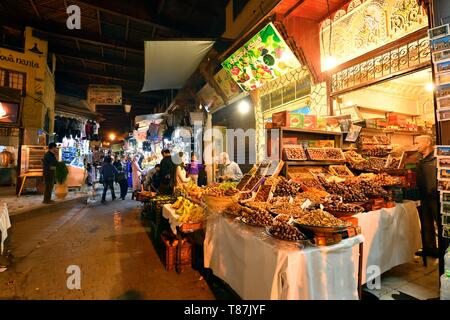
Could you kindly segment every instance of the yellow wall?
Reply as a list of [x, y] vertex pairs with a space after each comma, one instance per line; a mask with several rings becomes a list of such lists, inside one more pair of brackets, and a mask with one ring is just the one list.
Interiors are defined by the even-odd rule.
[[[54, 119], [55, 89], [54, 78], [47, 66], [47, 59], [48, 49], [47, 42], [38, 38], [33, 37], [31, 28], [27, 27], [25, 31], [25, 41], [24, 52], [15, 51], [3, 48], [0, 48], [0, 67], [7, 69], [25, 73], [26, 75], [26, 96], [22, 108], [22, 124], [29, 132], [36, 131], [44, 127], [45, 115], [48, 108], [50, 117], [50, 129], [52, 130]], [[36, 46], [42, 54], [29, 51]]]

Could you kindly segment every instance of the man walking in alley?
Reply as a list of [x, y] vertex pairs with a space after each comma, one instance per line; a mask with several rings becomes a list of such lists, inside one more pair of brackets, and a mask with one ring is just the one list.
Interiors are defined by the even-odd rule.
[[45, 187], [43, 203], [45, 204], [49, 204], [53, 203], [51, 197], [55, 181], [55, 174], [56, 166], [58, 162], [56, 157], [58, 150], [56, 144], [52, 142], [48, 146], [48, 150], [45, 154], [43, 160], [43, 172]]
[[105, 204], [106, 202], [106, 194], [109, 187], [111, 191], [112, 200], [115, 200], [116, 196], [115, 197], [114, 184], [115, 178], [118, 173], [119, 173], [116, 168], [112, 165], [112, 160], [110, 156], [106, 156], [104, 160], [104, 163], [101, 168], [101, 175], [103, 182], [103, 188], [104, 186], [101, 203]]

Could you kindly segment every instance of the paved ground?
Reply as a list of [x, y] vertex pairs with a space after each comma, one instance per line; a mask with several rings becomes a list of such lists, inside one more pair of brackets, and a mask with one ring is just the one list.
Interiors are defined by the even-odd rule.
[[[154, 249], [146, 229], [140, 218], [140, 206], [137, 202], [129, 200], [117, 200], [106, 205], [96, 204], [87, 205], [78, 204], [22, 219], [13, 224], [10, 246], [14, 255], [13, 262], [8, 270], [0, 274], [0, 299], [214, 299], [214, 295], [198, 272], [189, 269], [180, 274], [166, 271]], [[71, 265], [78, 265], [81, 271], [81, 290], [68, 290], [66, 268]], [[115, 210], [121, 211], [115, 214]]]

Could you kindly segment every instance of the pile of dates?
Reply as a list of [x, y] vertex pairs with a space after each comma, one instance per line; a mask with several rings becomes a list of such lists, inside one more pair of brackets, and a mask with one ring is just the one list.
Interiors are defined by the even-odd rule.
[[295, 227], [285, 222], [278, 220], [274, 220], [272, 225], [269, 229], [269, 233], [275, 237], [283, 240], [292, 241], [299, 241], [307, 239], [307, 237]]
[[327, 192], [331, 194], [337, 195], [342, 197], [343, 201], [348, 202], [364, 202], [368, 201], [368, 199], [358, 183], [355, 183], [350, 181], [343, 182], [337, 183], [336, 182], [326, 183], [324, 186]]
[[281, 177], [277, 185], [274, 193], [274, 197], [279, 197], [294, 196], [298, 193], [299, 185], [295, 184], [292, 182], [287, 181], [285, 178]]

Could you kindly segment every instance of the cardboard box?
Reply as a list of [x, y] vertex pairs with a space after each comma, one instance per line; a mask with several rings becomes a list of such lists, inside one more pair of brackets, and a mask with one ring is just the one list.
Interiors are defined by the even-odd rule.
[[315, 115], [305, 115], [304, 118], [304, 128], [311, 129], [315, 129], [317, 126], [317, 116]]
[[284, 127], [288, 127], [289, 125], [289, 115], [287, 111], [283, 111], [281, 112], [273, 113], [272, 116], [272, 121], [273, 125], [275, 128]]
[[303, 128], [304, 126], [304, 117], [306, 117], [302, 114], [289, 114], [289, 126], [292, 128]]

